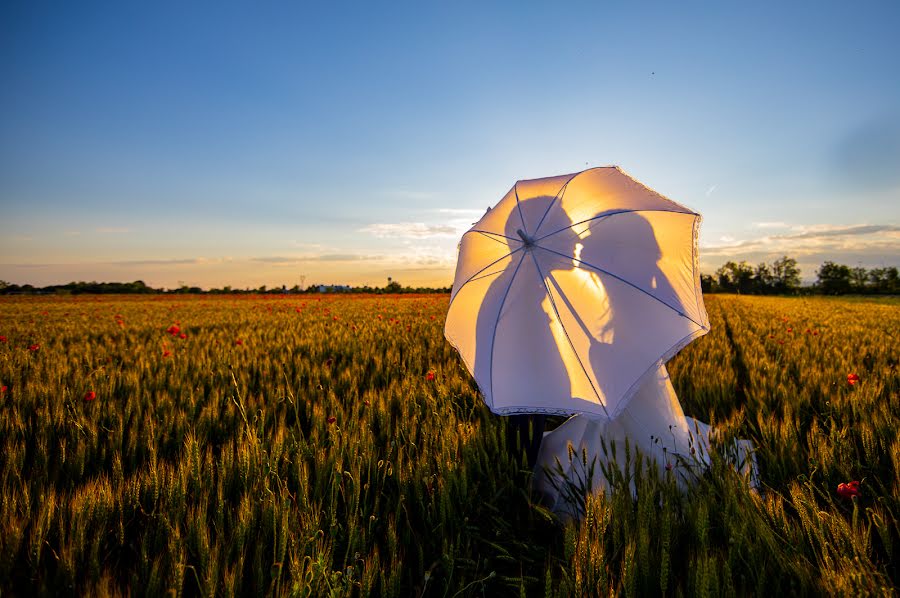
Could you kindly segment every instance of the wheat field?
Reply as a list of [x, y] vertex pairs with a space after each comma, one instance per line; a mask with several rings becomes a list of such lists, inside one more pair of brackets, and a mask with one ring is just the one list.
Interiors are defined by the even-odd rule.
[[715, 453], [710, 470], [685, 494], [668, 478], [636, 467], [609, 495], [588, 498], [585, 520], [561, 524], [530, 493], [531, 472], [506, 444], [505, 421], [484, 408], [472, 379], [442, 336], [448, 296], [203, 295], [199, 296], [8, 297], [0, 299], [0, 595], [107, 595], [446, 596], [652, 594], [678, 595], [891, 594], [897, 592], [900, 542], [900, 374], [897, 369], [900, 304], [896, 299], [769, 298], [719, 295], [706, 297], [713, 330], [670, 361], [669, 371], [686, 413], [715, 425], [721, 439], [749, 438], [756, 446], [762, 488], [757, 493]]

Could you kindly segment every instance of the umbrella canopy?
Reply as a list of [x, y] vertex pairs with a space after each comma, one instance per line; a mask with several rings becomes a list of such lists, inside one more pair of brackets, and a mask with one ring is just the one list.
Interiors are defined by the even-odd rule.
[[624, 408], [644, 374], [710, 329], [700, 290], [697, 245], [700, 216], [635, 181], [617, 167], [604, 167], [556, 177], [520, 181], [462, 237], [445, 333], [474, 377], [489, 408], [496, 413], [586, 413], [612, 419]]

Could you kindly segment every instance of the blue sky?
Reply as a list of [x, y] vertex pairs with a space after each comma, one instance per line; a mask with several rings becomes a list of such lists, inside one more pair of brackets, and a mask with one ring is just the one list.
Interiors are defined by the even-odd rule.
[[0, 279], [20, 283], [44, 284], [83, 280], [144, 280], [152, 285], [249, 286], [328, 282], [383, 284], [389, 275], [406, 284], [451, 284], [458, 236], [516, 181], [615, 163], [654, 189], [704, 214], [700, 262], [708, 273], [727, 259], [771, 260], [785, 253], [797, 258], [808, 280], [824, 259], [868, 266], [900, 265], [900, 22], [900, 4], [885, 1], [850, 4], [818, 2], [778, 3], [490, 3], [248, 3], [170, 4], [5, 2], [0, 11]]

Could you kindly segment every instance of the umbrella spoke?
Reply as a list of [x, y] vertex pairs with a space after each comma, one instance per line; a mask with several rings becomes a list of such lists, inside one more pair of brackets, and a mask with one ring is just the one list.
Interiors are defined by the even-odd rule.
[[490, 349], [490, 357], [488, 366], [488, 370], [490, 377], [489, 389], [491, 401], [493, 405], [493, 364], [495, 341], [499, 322], [508, 296], [522, 263], [524, 260], [524, 253], [520, 258], [502, 298], [497, 313], [497, 317], [492, 330]]
[[[471, 229], [464, 234], [475, 233], [479, 233], [484, 236], [490, 239], [502, 244], [506, 244], [502, 239], [510, 240], [518, 242], [521, 242], [521, 240], [503, 235], [499, 233], [492, 232], [475, 229]], [[500, 236], [500, 239], [496, 238]]]
[[539, 242], [550, 237], [565, 231], [587, 223], [604, 219], [615, 215], [631, 213], [650, 212], [661, 212], [683, 214], [687, 214], [686, 212], [679, 210], [651, 209], [643, 208], [645, 209], [627, 210], [629, 209], [611, 211], [599, 214], [593, 217], [563, 227], [536, 239], [535, 242]]
[[708, 328], [692, 318], [683, 311], [661, 299], [648, 291], [622, 277], [597, 266], [576, 258], [539, 245], [534, 246], [538, 248], [561, 257], [567, 260], [571, 260], [598, 272], [612, 277], [647, 295], [695, 324], [704, 330]]
[[524, 216], [522, 213], [520, 201], [518, 193], [518, 181], [513, 188], [515, 194], [516, 204], [520, 219], [522, 222], [522, 228], [525, 229], [526, 234], [528, 233], [526, 224]]
[[455, 294], [451, 300], [450, 305], [452, 306], [453, 302], [460, 291], [469, 283], [484, 276], [478, 276], [501, 261], [512, 256], [523, 249], [524, 245], [504, 255], [490, 263], [473, 274], [460, 285]]
[[[592, 378], [584, 364], [565, 326], [552, 293], [547, 283], [544, 275], [537, 260], [532, 251], [531, 256], [543, 285], [546, 291], [558, 323], [566, 338], [578, 363], [585, 375], [601, 406], [608, 416], [604, 399], [601, 396], [593, 382]], [[562, 297], [561, 290], [552, 275], [547, 274], [553, 282], [555, 287]]]
[[559, 190], [554, 198], [550, 203], [542, 216], [535, 229], [533, 236], [536, 237], [547, 215], [558, 200], [561, 202], [566, 189], [569, 183], [578, 174], [575, 174], [561, 186], [560, 190]]

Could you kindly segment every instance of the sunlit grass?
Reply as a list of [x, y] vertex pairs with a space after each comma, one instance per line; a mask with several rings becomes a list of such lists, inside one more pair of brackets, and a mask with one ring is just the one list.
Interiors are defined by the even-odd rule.
[[[0, 308], [0, 418], [0, 587], [10, 593], [253, 594], [451, 595], [644, 593], [739, 594], [886, 592], [897, 584], [900, 442], [897, 354], [900, 308], [896, 302], [715, 296], [706, 300], [714, 330], [675, 358], [668, 367], [686, 413], [714, 423], [728, 437], [750, 438], [756, 443], [763, 487], [758, 495], [720, 458], [686, 496], [671, 481], [637, 470], [610, 495], [590, 498], [582, 523], [558, 524], [529, 493], [529, 472], [505, 449], [504, 421], [485, 410], [470, 377], [442, 335], [447, 296], [387, 297], [234, 297], [4, 298]], [[861, 479], [862, 496], [850, 501], [835, 494], [837, 483]]]

